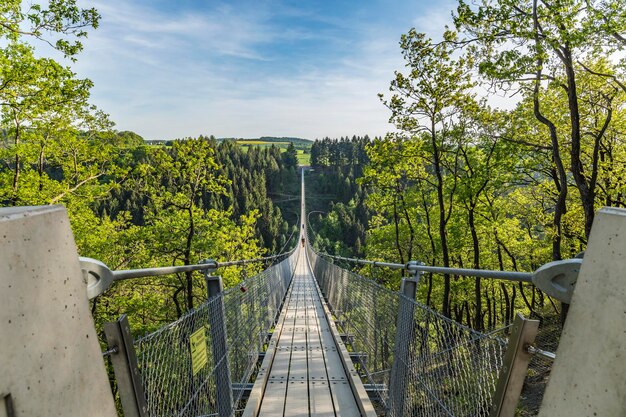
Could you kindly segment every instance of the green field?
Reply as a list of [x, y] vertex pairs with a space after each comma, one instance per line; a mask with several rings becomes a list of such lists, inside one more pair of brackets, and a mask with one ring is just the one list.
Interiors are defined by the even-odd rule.
[[[237, 140], [235, 141], [246, 153], [251, 146], [268, 147], [274, 145], [280, 148], [281, 152], [285, 152], [290, 143], [289, 141], [266, 141], [258, 139], [245, 139], [241, 140]], [[297, 152], [298, 164], [302, 166], [308, 166], [310, 163], [310, 145], [306, 150], [301, 148], [304, 146], [300, 143], [297, 147]]]
[[310, 164], [310, 153], [303, 153], [306, 151], [301, 150], [297, 150], [298, 154], [297, 156], [298, 160], [298, 164], [301, 166], [309, 166]]

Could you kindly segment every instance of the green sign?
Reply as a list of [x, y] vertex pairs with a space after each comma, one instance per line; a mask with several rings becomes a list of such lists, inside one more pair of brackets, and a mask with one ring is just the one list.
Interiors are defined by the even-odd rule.
[[205, 332], [205, 328], [202, 327], [190, 336], [190, 344], [192, 364], [192, 373], [194, 376], [204, 367], [205, 367], [208, 361], [206, 342]]

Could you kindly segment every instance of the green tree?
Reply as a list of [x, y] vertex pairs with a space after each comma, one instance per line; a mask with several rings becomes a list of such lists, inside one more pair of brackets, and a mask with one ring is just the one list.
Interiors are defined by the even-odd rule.
[[4, 38], [11, 43], [28, 39], [36, 39], [47, 44], [72, 58], [82, 50], [81, 39], [87, 37], [87, 29], [98, 27], [100, 16], [95, 8], [84, 9], [79, 7], [76, 0], [52, 0], [40, 3], [30, 4], [17, 0], [5, 0], [0, 6], [0, 36]]
[[[8, 168], [0, 173], [0, 190], [4, 204], [45, 204], [59, 202], [67, 195], [92, 182], [104, 174], [111, 149], [109, 145], [97, 150], [90, 135], [79, 133], [82, 128], [92, 132], [109, 129], [111, 125], [106, 115], [88, 104], [89, 92], [92, 84], [89, 80], [77, 79], [72, 71], [47, 58], [35, 58], [32, 47], [22, 44], [11, 44], [3, 50], [10, 55], [0, 55], [5, 60], [0, 68], [0, 75], [5, 82], [0, 92], [2, 124], [5, 134], [5, 145], [2, 150], [2, 156]], [[51, 165], [57, 170], [55, 179], [50, 182]]]
[[[579, 86], [581, 73], [607, 77], [616, 82], [624, 78], [613, 71], [596, 71], [586, 63], [598, 57], [612, 54], [625, 48], [621, 35], [626, 31], [626, 20], [617, 2], [581, 0], [538, 1], [486, 0], [474, 9], [461, 0], [455, 18], [455, 24], [469, 37], [461, 43], [472, 45], [471, 50], [480, 56], [478, 67], [482, 74], [505, 85], [523, 85], [530, 82], [533, 93], [535, 118], [549, 129], [554, 162], [559, 173], [557, 188], [560, 194], [557, 209], [559, 215], [564, 214], [567, 195], [567, 179], [559, 145], [563, 141], [568, 142], [569, 168], [578, 190], [585, 219], [585, 233], [588, 238], [594, 216], [597, 182], [598, 159], [595, 150], [590, 165], [584, 162], [584, 137], [595, 132], [593, 149], [599, 148], [604, 132], [587, 125], [581, 112], [581, 90]], [[566, 101], [563, 110], [568, 112], [567, 137], [559, 138], [557, 125], [545, 115], [546, 106], [542, 106], [540, 90], [545, 81], [565, 95]], [[606, 123], [610, 122], [611, 116], [607, 109], [601, 116]]]
[[[452, 58], [453, 49], [448, 42], [435, 44], [423, 34], [411, 29], [408, 34], [402, 36], [400, 46], [409, 71], [406, 75], [398, 71], [389, 89], [394, 93], [389, 100], [383, 101], [392, 112], [390, 120], [399, 129], [415, 139], [424, 141], [424, 148], [428, 155], [427, 159], [435, 175], [432, 184], [436, 190], [439, 213], [439, 235], [443, 265], [450, 266], [450, 258], [447, 226], [452, 213], [452, 196], [456, 187], [456, 177], [452, 176], [453, 182], [449, 185], [445, 184], [444, 169], [455, 171], [458, 167], [459, 156], [458, 147], [450, 147], [451, 133], [455, 126], [455, 117], [464, 106], [472, 100], [469, 93], [472, 86], [467, 61], [462, 57]], [[447, 273], [444, 277], [443, 311], [446, 316], [451, 317], [449, 298], [450, 294], [450, 277]], [[456, 35], [451, 32], [445, 32], [445, 38], [450, 41], [454, 40]]]
[[282, 155], [283, 161], [286, 167], [289, 168], [297, 168], [298, 164], [297, 153], [297, 151], [293, 143], [294, 142], [290, 142], [287, 149]]
[[[151, 202], [151, 211], [147, 217], [147, 224], [152, 232], [152, 238], [163, 254], [168, 254], [172, 263], [192, 264], [198, 261], [198, 241], [208, 226], [217, 221], [216, 213], [205, 210], [201, 205], [201, 200], [204, 194], [225, 193], [226, 180], [218, 175], [218, 167], [214, 159], [214, 150], [206, 139], [190, 139], [182, 141], [176, 141], [171, 148], [161, 148], [157, 149], [150, 164], [138, 166], [140, 186]], [[194, 305], [193, 290], [193, 273], [186, 272], [184, 290], [186, 309], [192, 309]], [[178, 311], [183, 311], [175, 298]]]

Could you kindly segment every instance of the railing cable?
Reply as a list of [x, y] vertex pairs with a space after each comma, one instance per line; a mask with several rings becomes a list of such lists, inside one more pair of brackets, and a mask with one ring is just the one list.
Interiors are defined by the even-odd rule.
[[500, 279], [517, 282], [531, 282], [534, 274], [529, 272], [502, 271], [498, 270], [489, 270], [432, 266], [425, 265], [415, 262], [409, 262], [405, 264], [376, 261], [372, 261], [361, 259], [343, 257], [324, 253], [320, 255], [336, 260], [344, 261], [364, 265], [370, 265], [376, 267], [384, 267], [392, 269], [404, 269], [414, 273], [419, 272], [427, 272], [441, 274], [447, 274], [496, 279]]

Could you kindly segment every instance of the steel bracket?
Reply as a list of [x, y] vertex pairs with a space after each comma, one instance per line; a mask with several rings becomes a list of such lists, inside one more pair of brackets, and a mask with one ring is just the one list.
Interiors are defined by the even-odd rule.
[[550, 296], [555, 298], [563, 303], [570, 304], [578, 276], [582, 265], [583, 259], [577, 258], [555, 261], [546, 264], [537, 269], [533, 275], [532, 280], [535, 286]]
[[87, 294], [89, 299], [92, 299], [98, 296], [107, 290], [112, 284], [114, 280], [113, 272], [102, 262], [93, 258], [83, 257], [79, 257], [80, 266], [85, 280], [87, 284]]

